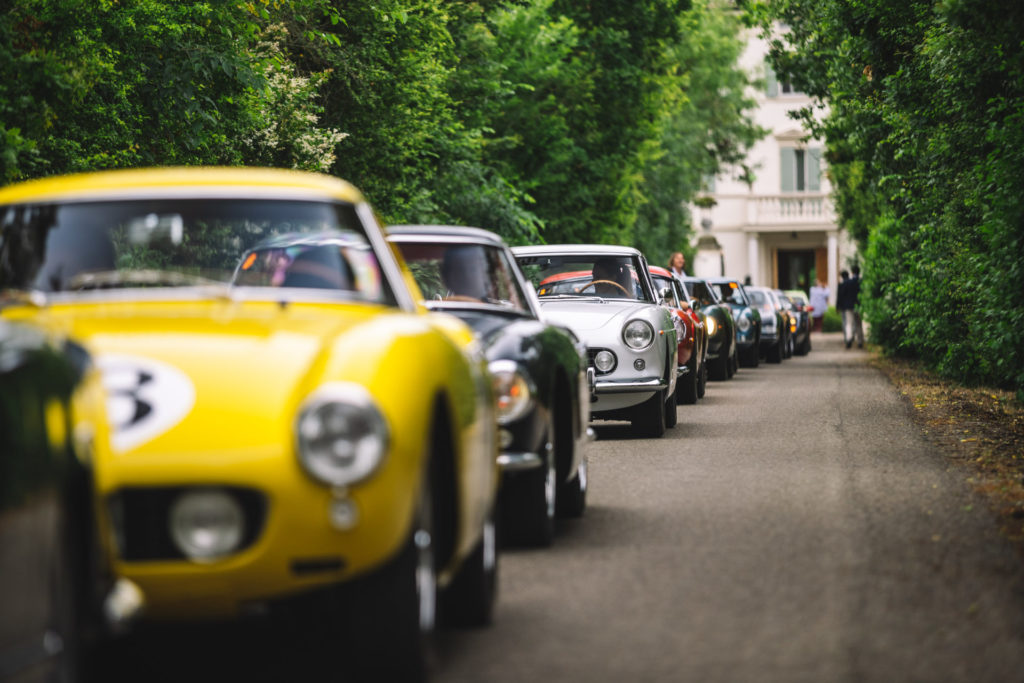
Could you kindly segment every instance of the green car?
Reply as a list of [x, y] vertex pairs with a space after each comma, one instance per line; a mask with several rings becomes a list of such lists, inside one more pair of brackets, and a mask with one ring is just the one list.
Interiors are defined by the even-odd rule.
[[709, 378], [713, 380], [726, 380], [731, 378], [739, 367], [736, 338], [736, 325], [730, 308], [718, 296], [717, 289], [701, 278], [690, 276], [680, 278], [687, 289], [692, 306], [699, 309], [706, 317], [708, 339], [707, 362]]

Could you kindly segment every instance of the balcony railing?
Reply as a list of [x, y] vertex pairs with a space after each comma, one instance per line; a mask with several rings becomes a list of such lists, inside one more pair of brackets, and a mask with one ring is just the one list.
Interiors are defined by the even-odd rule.
[[830, 196], [823, 194], [803, 194], [754, 195], [747, 198], [747, 212], [748, 222], [753, 225], [808, 224], [835, 223], [834, 209]]
[[819, 226], [834, 225], [836, 220], [832, 198], [826, 193], [790, 193], [769, 195], [745, 194], [713, 195], [716, 203], [708, 215], [716, 226], [729, 226], [746, 225], [751, 227], [784, 229], [788, 226]]

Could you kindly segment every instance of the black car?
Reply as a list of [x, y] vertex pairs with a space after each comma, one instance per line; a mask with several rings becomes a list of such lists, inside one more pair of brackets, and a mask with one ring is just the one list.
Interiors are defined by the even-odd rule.
[[101, 571], [97, 560], [90, 463], [90, 417], [75, 409], [89, 404], [80, 392], [90, 361], [85, 351], [76, 345], [56, 340], [27, 326], [0, 321], [0, 680], [35, 681], [74, 681], [81, 673], [86, 636], [97, 633], [101, 602], [109, 582], [109, 573]]
[[721, 300], [730, 306], [734, 320], [739, 363], [743, 367], [758, 367], [760, 360], [761, 328], [762, 321], [759, 308], [754, 305], [741, 282], [731, 278], [709, 278], [708, 283], [717, 289]]
[[714, 380], [725, 380], [731, 378], [739, 366], [736, 333], [736, 324], [729, 306], [721, 300], [716, 289], [702, 278], [686, 276], [681, 278], [691, 297], [708, 319], [708, 353], [709, 375]]
[[588, 373], [586, 348], [570, 330], [543, 320], [535, 293], [525, 281], [508, 246], [494, 233], [476, 228], [445, 226], [395, 226], [388, 228], [389, 240], [399, 248], [424, 296], [424, 303], [432, 310], [454, 314], [470, 326], [482, 343], [496, 390], [503, 481], [500, 494], [501, 524], [505, 538], [514, 542], [542, 546], [552, 543], [556, 514], [579, 517], [585, 509], [587, 485], [587, 464], [582, 445], [592, 435], [588, 427], [592, 378]]

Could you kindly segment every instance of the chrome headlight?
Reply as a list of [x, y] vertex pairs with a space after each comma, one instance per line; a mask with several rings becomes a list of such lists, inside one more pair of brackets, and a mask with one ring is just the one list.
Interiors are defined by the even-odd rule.
[[594, 357], [594, 363], [596, 370], [605, 374], [610, 372], [615, 368], [617, 363], [616, 356], [611, 351], [605, 350], [600, 350]]
[[307, 472], [318, 481], [331, 486], [344, 486], [363, 480], [374, 472], [382, 462], [387, 451], [389, 436], [387, 424], [367, 390], [359, 384], [336, 383], [323, 386], [308, 398], [299, 412], [296, 425], [299, 460]]
[[707, 329], [708, 336], [712, 336], [716, 333], [718, 325], [716, 318], [712, 316], [708, 316], [706, 319]]
[[653, 343], [654, 337], [654, 329], [648, 322], [641, 320], [633, 320], [626, 324], [623, 330], [622, 337], [625, 344], [634, 350], [642, 350], [647, 348]]
[[193, 561], [213, 561], [234, 551], [242, 542], [244, 527], [244, 514], [238, 501], [228, 493], [215, 489], [196, 489], [183, 494], [171, 505], [169, 517], [170, 534], [175, 544], [184, 555]]
[[737, 327], [741, 332], [745, 332], [749, 330], [751, 326], [750, 320], [748, 316], [743, 315], [738, 318], [736, 322], [737, 323]]
[[492, 380], [496, 402], [497, 422], [503, 425], [519, 419], [529, 411], [533, 404], [533, 392], [530, 381], [520, 372], [516, 363], [510, 360], [497, 360], [491, 362], [488, 367]]

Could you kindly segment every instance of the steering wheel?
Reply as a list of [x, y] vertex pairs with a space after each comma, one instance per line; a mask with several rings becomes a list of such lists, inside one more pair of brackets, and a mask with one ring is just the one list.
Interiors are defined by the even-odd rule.
[[625, 296], [630, 297], [631, 295], [625, 287], [614, 281], [613, 280], [601, 280], [594, 280], [586, 285], [577, 290], [580, 293], [597, 284], [609, 284], [613, 285], [621, 290]]

